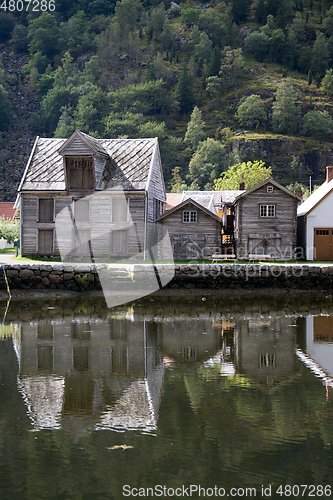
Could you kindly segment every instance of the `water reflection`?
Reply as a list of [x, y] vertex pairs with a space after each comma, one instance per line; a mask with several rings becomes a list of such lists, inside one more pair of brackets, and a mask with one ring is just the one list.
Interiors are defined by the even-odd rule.
[[[220, 376], [230, 378], [241, 376], [250, 384], [254, 384], [267, 389], [292, 380], [298, 373], [296, 341], [297, 317], [270, 313], [224, 314], [196, 309], [195, 314], [153, 315], [134, 306], [113, 316], [97, 317], [93, 315], [70, 317], [63, 316], [20, 323], [20, 334], [12, 337], [19, 364], [18, 386], [27, 407], [27, 411], [35, 429], [67, 429], [77, 437], [88, 431], [109, 429], [119, 431], [139, 429], [146, 432], [156, 431], [166, 368], [171, 368], [176, 363], [218, 369]], [[333, 371], [333, 345], [318, 339], [319, 332], [323, 332], [323, 321], [332, 321], [332, 316], [307, 316], [306, 321], [306, 349], [309, 357], [316, 361], [331, 378]], [[191, 394], [191, 376], [185, 373], [185, 382], [192, 408], [197, 409], [201, 399]]]

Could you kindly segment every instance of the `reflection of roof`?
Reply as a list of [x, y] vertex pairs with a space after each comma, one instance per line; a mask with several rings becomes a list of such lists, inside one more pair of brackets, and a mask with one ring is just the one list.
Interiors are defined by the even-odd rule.
[[23, 396], [28, 409], [28, 414], [34, 425], [38, 429], [61, 429], [61, 424], [60, 422], [64, 396], [65, 381], [64, 377], [54, 376], [37, 376], [23, 377], [17, 380], [20, 391]]
[[297, 212], [297, 216], [307, 215], [333, 190], [333, 179], [329, 182], [325, 181], [321, 186], [312, 193], [310, 197], [305, 200], [299, 207]]
[[[83, 138], [86, 144], [91, 145], [90, 154], [94, 155], [96, 164], [99, 170], [104, 170], [101, 187], [105, 189], [111, 187], [116, 183], [122, 183], [124, 188], [146, 190], [154, 156], [158, 146], [157, 138], [137, 139], [96, 139], [81, 133], [75, 137]], [[66, 190], [63, 157], [61, 152], [65, 151], [71, 138], [67, 139], [42, 138], [37, 137], [20, 185], [18, 190], [58, 190], [62, 191]], [[99, 177], [96, 171], [96, 180], [99, 184]], [[88, 150], [82, 153], [88, 155]]]

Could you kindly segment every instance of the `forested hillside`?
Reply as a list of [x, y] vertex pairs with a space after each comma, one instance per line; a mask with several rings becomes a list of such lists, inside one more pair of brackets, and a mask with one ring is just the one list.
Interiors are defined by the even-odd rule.
[[159, 137], [164, 172], [168, 190], [195, 189], [211, 189], [214, 180], [231, 165], [246, 160], [262, 160], [272, 168], [274, 178], [286, 184], [298, 182], [308, 185], [310, 177], [319, 184], [324, 178], [325, 165], [333, 164], [332, 138], [333, 50], [333, 8], [328, 0], [229, 0], [198, 4], [191, 0], [177, 4], [169, 1], [141, 0], [70, 0], [40, 1], [40, 10], [33, 12], [33, 3], [12, 0], [0, 4], [0, 184], [2, 202], [14, 200], [17, 188], [36, 135], [67, 137], [77, 128], [96, 137]]

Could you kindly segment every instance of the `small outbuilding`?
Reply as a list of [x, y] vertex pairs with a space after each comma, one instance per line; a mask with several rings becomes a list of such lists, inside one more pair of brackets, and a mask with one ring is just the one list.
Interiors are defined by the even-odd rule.
[[197, 260], [211, 258], [213, 254], [221, 254], [221, 239], [222, 219], [196, 201], [189, 198], [171, 209], [165, 212], [158, 218], [158, 222], [168, 231], [172, 246], [174, 259], [181, 260]]

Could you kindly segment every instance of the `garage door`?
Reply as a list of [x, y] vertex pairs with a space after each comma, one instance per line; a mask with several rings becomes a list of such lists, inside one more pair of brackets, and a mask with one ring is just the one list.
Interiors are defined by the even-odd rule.
[[333, 228], [314, 228], [314, 248], [315, 246], [314, 260], [333, 260]]

